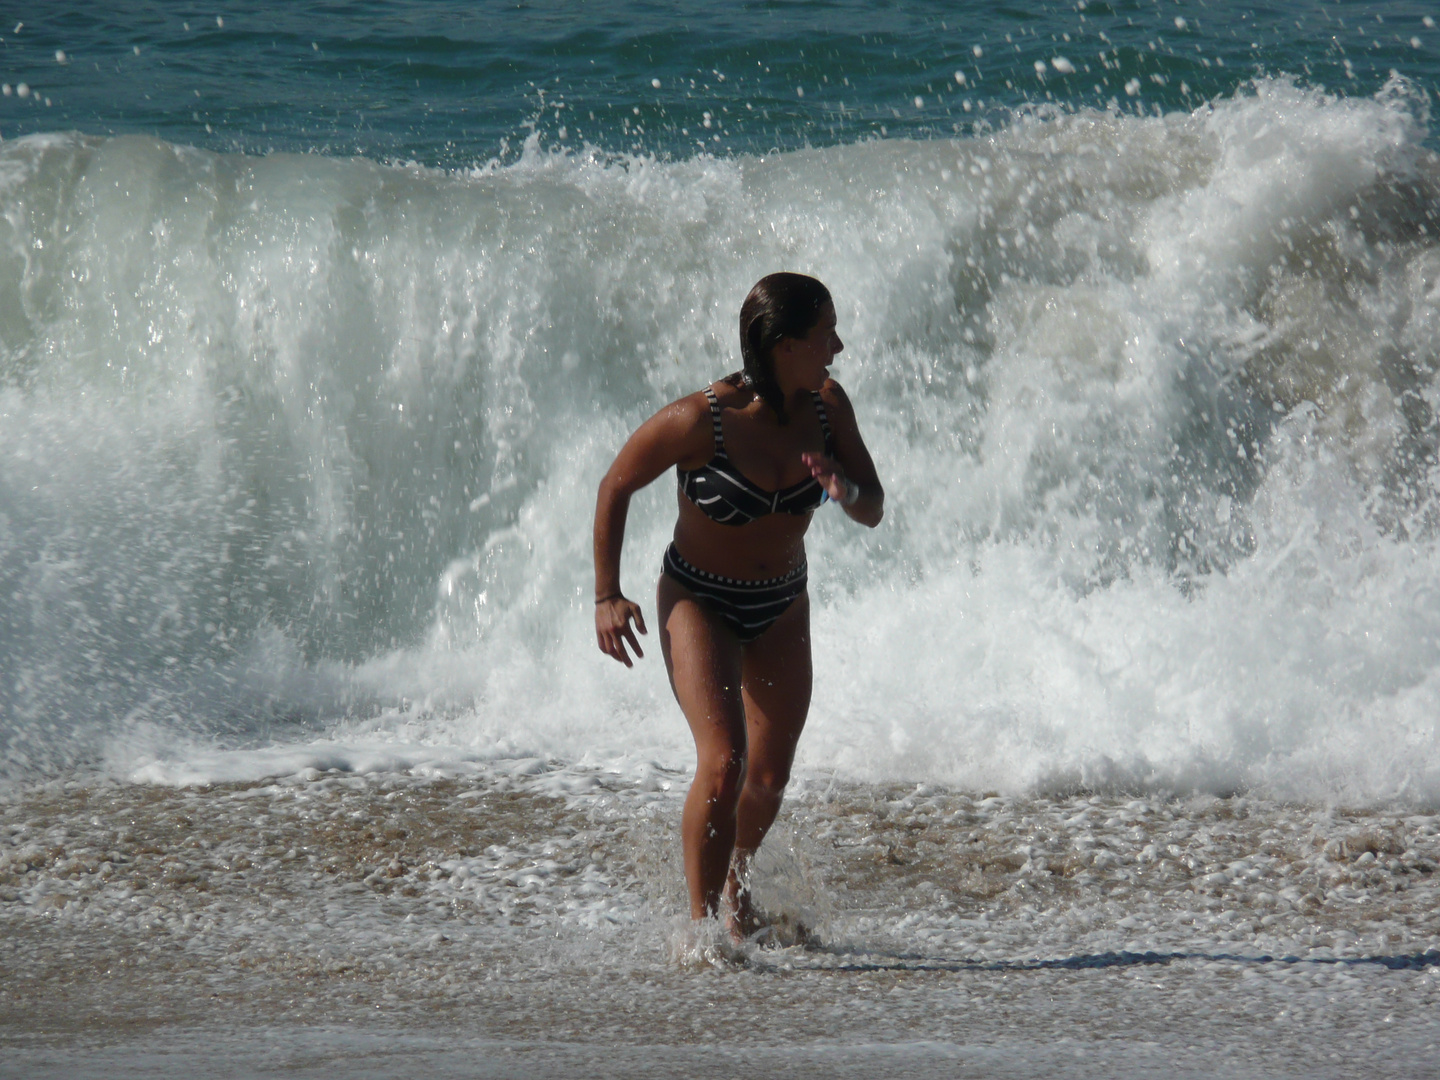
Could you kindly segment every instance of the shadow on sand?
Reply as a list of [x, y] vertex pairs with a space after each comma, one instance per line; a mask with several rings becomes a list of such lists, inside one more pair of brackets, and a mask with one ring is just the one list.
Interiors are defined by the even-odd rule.
[[1252, 965], [1379, 966], [1394, 970], [1418, 970], [1433, 966], [1440, 967], [1440, 950], [1429, 949], [1422, 953], [1403, 955], [1348, 957], [1304, 957], [1195, 952], [1140, 952], [1118, 951], [1059, 958], [1007, 961], [974, 961], [908, 954], [843, 961], [833, 966], [832, 970], [859, 971], [997, 971], [1074, 970], [1118, 968], [1149, 965], [1166, 965], [1176, 961], [1226, 962]]

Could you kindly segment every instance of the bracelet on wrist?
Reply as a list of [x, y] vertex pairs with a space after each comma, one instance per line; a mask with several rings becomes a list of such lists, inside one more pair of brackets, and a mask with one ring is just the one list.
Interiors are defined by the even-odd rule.
[[623, 593], [618, 591], [605, 596], [598, 598], [594, 601], [596, 605], [615, 599], [623, 597]]

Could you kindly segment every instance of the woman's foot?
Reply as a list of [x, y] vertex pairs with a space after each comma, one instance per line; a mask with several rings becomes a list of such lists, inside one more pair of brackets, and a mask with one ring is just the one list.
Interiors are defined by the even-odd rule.
[[819, 940], [809, 926], [799, 918], [787, 912], [773, 914], [755, 908], [747, 904], [743, 913], [737, 911], [726, 917], [725, 926], [733, 942], [738, 945], [743, 943], [774, 948], [811, 948], [819, 946]]
[[761, 932], [768, 926], [768, 922], [763, 915], [755, 910], [749, 901], [748, 890], [741, 895], [725, 920], [725, 925], [733, 941], [739, 944]]
[[749, 858], [737, 858], [732, 864], [723, 897], [725, 913], [724, 923], [733, 940], [738, 944], [751, 937], [764, 928], [768, 922], [753, 906], [749, 881]]
[[670, 960], [684, 969], [726, 968], [745, 967], [749, 962], [741, 943], [732, 939], [732, 935], [723, 923], [714, 918], [678, 920], [668, 940]]

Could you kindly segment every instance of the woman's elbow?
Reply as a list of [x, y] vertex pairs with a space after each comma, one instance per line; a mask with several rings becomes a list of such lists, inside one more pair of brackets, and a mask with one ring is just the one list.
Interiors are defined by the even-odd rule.
[[884, 493], [882, 489], [874, 499], [872, 505], [857, 507], [862, 512], [855, 517], [859, 523], [870, 528], [876, 528], [881, 522], [884, 515]]
[[622, 473], [613, 468], [601, 479], [596, 497], [601, 504], [613, 503], [619, 501], [627, 501], [635, 489], [633, 484], [627, 482], [628, 478]]

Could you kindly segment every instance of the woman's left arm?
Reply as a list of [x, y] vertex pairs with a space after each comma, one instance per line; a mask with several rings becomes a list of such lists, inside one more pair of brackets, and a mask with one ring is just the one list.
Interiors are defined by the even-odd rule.
[[852, 405], [840, 385], [832, 379], [820, 390], [834, 439], [835, 458], [808, 452], [802, 456], [813, 475], [822, 485], [831, 499], [839, 503], [851, 519], [872, 528], [880, 523], [884, 510], [884, 490], [876, 472], [872, 458], [860, 434]]

